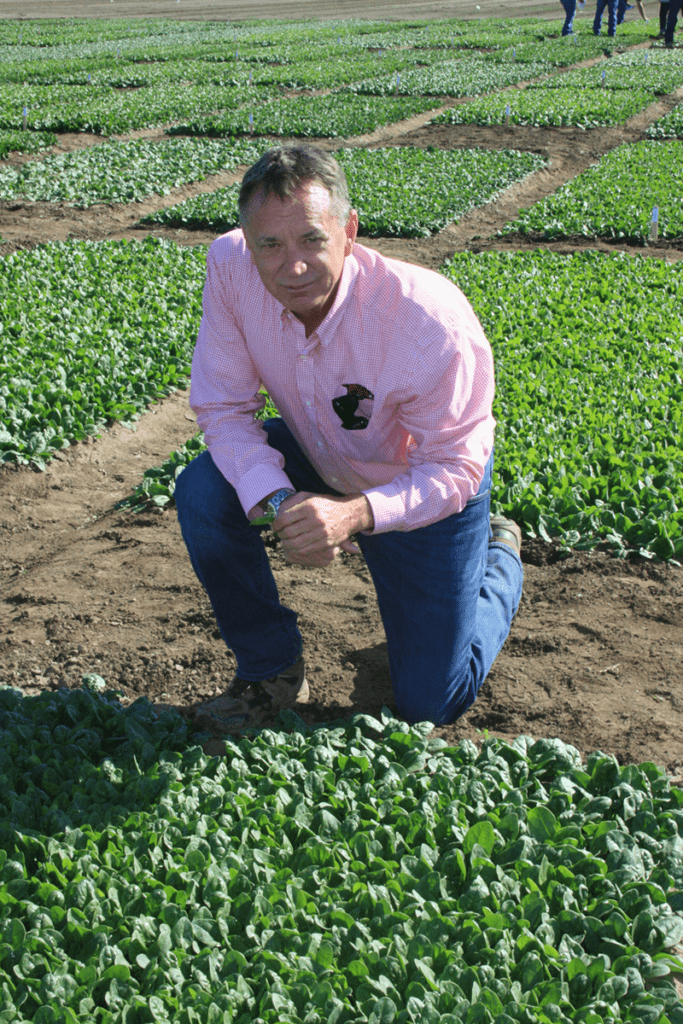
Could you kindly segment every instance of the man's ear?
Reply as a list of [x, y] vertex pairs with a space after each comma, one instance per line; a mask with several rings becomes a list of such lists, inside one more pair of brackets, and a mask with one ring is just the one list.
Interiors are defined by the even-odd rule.
[[358, 215], [356, 210], [352, 208], [345, 228], [346, 236], [345, 256], [350, 255], [357, 236], [358, 228]]

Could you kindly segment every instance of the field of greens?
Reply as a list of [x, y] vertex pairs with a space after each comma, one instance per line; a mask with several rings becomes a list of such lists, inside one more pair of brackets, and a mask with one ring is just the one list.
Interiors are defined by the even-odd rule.
[[[85, 674], [81, 689], [46, 690], [34, 697], [0, 685], [0, 1024], [683, 1024], [683, 1006], [673, 982], [683, 969], [683, 793], [654, 762], [624, 766], [600, 751], [587, 757], [558, 739], [445, 743], [427, 722], [408, 726], [387, 710], [310, 728], [289, 710], [272, 727], [227, 742], [224, 757], [203, 754], [203, 740], [174, 710], [156, 712], [144, 696], [129, 705], [97, 675]], [[327, 138], [346, 171], [363, 236], [427, 238], [543, 166], [546, 158], [509, 149], [352, 148], [353, 137], [447, 106], [433, 123], [490, 125], [509, 124], [590, 127], [620, 124], [683, 82], [679, 56], [634, 49], [580, 71], [569, 65], [645, 41], [652, 30], [627, 20], [614, 40], [593, 37], [585, 17], [573, 38], [558, 39], [559, 21], [506, 21], [219, 23], [146, 19], [0, 22], [0, 152], [32, 155], [0, 169], [0, 201], [94, 204], [138, 201], [254, 161], [276, 136]], [[608, 542], [614, 554], [683, 561], [683, 278], [660, 259], [592, 251], [569, 255], [540, 250], [454, 254], [440, 268], [468, 297], [495, 351], [496, 470], [491, 507], [521, 522], [525, 535], [586, 551]], [[201, 308], [207, 248], [147, 237], [144, 241], [53, 241], [0, 259], [0, 461], [43, 469], [56, 453], [117, 421], [133, 426], [151, 402], [187, 384]], [[662, 239], [683, 234], [681, 142], [681, 106], [651, 128], [652, 140], [622, 146], [506, 226], [507, 232], [645, 240], [655, 204]], [[236, 225], [237, 185], [153, 213], [145, 223], [222, 232]], [[178, 475], [205, 447], [201, 433], [150, 469], [121, 508], [168, 507]], [[86, 131], [106, 137], [148, 127], [162, 128], [166, 141], [108, 139], [78, 152], [44, 156], [59, 132]], [[266, 394], [262, 418], [278, 412]]]
[[26, 132], [18, 130], [0, 130], [0, 159], [13, 152], [36, 153], [48, 148], [56, 143], [57, 138], [53, 133], [41, 132]]
[[503, 232], [540, 233], [546, 239], [580, 236], [644, 241], [650, 237], [653, 208], [658, 209], [658, 236], [669, 240], [683, 236], [683, 162], [680, 142], [643, 142], [620, 146], [606, 155], [596, 164], [567, 183], [550, 196], [522, 212], [518, 218], [506, 226]]
[[144, 697], [124, 711], [115, 694], [97, 695], [88, 676], [82, 689], [21, 699], [15, 690], [0, 691], [3, 714], [0, 750], [2, 941], [0, 945], [0, 1013], [11, 1024], [121, 1024], [154, 1021], [206, 1024], [394, 1024], [478, 1022], [504, 1024], [682, 1023], [683, 1013], [670, 973], [683, 967], [669, 949], [683, 938], [683, 795], [653, 763], [623, 767], [598, 752], [583, 765], [577, 750], [557, 740], [485, 740], [480, 751], [468, 740], [455, 747], [430, 737], [430, 724], [408, 726], [385, 711], [380, 721], [364, 715], [309, 731], [292, 711], [280, 713], [286, 732], [269, 730], [227, 745], [226, 757], [203, 756], [174, 710], [157, 717]]
[[[471, 208], [490, 201], [506, 187], [546, 164], [539, 155], [513, 151], [455, 150], [446, 151], [396, 147], [375, 150], [341, 149], [334, 154], [344, 168], [359, 217], [359, 229], [362, 235], [373, 237], [415, 237], [428, 236], [455, 221]], [[238, 225], [237, 198], [240, 185], [233, 185], [216, 192], [203, 194], [144, 218], [144, 222], [207, 229], [224, 232]]]
[[668, 114], [664, 116], [654, 123], [648, 130], [648, 135], [653, 138], [679, 138], [683, 139], [683, 103], [677, 106]]
[[149, 238], [142, 242], [78, 242], [56, 243], [5, 257], [0, 278], [0, 352], [0, 459], [43, 467], [50, 454], [101, 430], [112, 421], [133, 422], [157, 398], [187, 384], [201, 306], [201, 294], [205, 272], [205, 249], [181, 248], [165, 241]]
[[371, 132], [378, 128], [410, 117], [441, 105], [438, 99], [424, 96], [408, 97], [370, 97], [342, 94], [277, 100], [268, 104], [224, 113], [179, 124], [171, 130], [171, 134], [205, 135], [211, 137], [244, 135], [251, 131], [263, 135], [326, 138], [345, 138]]
[[84, 150], [49, 156], [40, 161], [24, 163], [18, 171], [12, 168], [0, 169], [0, 199], [8, 200], [20, 197], [35, 201], [64, 202], [83, 208], [97, 203], [138, 201], [154, 193], [164, 195], [179, 185], [200, 180], [209, 175], [253, 163], [267, 147], [261, 140], [218, 140], [182, 138], [155, 143], [143, 140], [109, 142]]
[[454, 107], [436, 116], [431, 123], [438, 124], [468, 124], [491, 125], [508, 123], [514, 125], [530, 125], [538, 127], [555, 127], [574, 126], [585, 129], [622, 123], [652, 103], [654, 99], [653, 93], [634, 87], [630, 91], [622, 90], [577, 89], [558, 85], [553, 89], [540, 86], [535, 88], [489, 96]]

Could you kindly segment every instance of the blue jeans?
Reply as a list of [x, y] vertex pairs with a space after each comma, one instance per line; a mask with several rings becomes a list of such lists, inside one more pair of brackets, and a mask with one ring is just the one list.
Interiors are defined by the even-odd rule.
[[597, 0], [597, 7], [593, 27], [593, 31], [595, 35], [599, 35], [601, 30], [602, 20], [605, 7], [607, 6], [608, 10], [608, 36], [613, 37], [616, 35], [616, 31], [618, 10], [618, 0]]
[[561, 0], [561, 1], [566, 13], [566, 17], [561, 34], [565, 36], [573, 33], [573, 22], [576, 12], [577, 0]]
[[[479, 491], [460, 512], [429, 526], [406, 532], [392, 531], [375, 536], [358, 533], [355, 537], [372, 576], [387, 640], [391, 680], [398, 711], [407, 721], [431, 721], [442, 725], [454, 721], [471, 706], [506, 638], [521, 597], [523, 574], [521, 559], [509, 545], [490, 542], [489, 517], [492, 455]], [[254, 682], [275, 675], [296, 662], [304, 650], [296, 613], [281, 604], [261, 533], [264, 528], [250, 525], [233, 488], [221, 474], [207, 451], [191, 462], [177, 478], [175, 493], [179, 522], [194, 570], [209, 596], [222, 637], [236, 657], [239, 677]], [[318, 476], [283, 420], [277, 417], [264, 422], [270, 446], [284, 454], [284, 469], [297, 491], [339, 495]]]
[[665, 33], [665, 44], [674, 44], [674, 34], [677, 21], [678, 13], [682, 5], [682, 0], [669, 0], [668, 11]]

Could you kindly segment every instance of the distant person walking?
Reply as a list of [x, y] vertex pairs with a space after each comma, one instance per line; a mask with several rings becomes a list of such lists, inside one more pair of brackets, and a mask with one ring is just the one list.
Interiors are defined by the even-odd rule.
[[608, 7], [608, 37], [614, 37], [616, 33], [619, 0], [597, 0], [597, 7], [593, 27], [593, 32], [596, 36], [601, 34], [602, 20], [605, 8]]
[[681, 8], [683, 0], [669, 0], [668, 7], [668, 13], [664, 37], [665, 47], [670, 49], [674, 48], [674, 35], [679, 11]]
[[664, 40], [668, 14], [669, 0], [660, 0], [659, 17], [659, 34], [652, 38]]
[[562, 31], [562, 36], [573, 34], [573, 21], [575, 16], [577, 4], [577, 0], [561, 0], [562, 5], [564, 8], [566, 16]]
[[[630, 4], [625, 0], [619, 0], [618, 4], [617, 19], [617, 26], [624, 22], [626, 11], [633, 9], [634, 4]], [[642, 2], [642, 0], [635, 0], [635, 7], [636, 5], [642, 19], [647, 22], [649, 20], [645, 14]]]

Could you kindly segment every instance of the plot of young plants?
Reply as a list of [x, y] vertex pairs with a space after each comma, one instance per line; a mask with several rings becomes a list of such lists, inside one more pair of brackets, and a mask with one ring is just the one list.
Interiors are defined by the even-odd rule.
[[484, 59], [468, 58], [456, 60], [441, 61], [438, 65], [429, 68], [409, 69], [349, 85], [348, 90], [359, 94], [372, 95], [400, 95], [411, 96], [428, 95], [462, 97], [478, 95], [532, 78], [547, 71], [550, 66], [542, 63], [526, 64], [511, 62], [504, 64], [487, 63]]
[[548, 239], [576, 236], [618, 238], [640, 241], [650, 238], [653, 208], [657, 207], [658, 237], [671, 239], [683, 236], [683, 142], [644, 142], [620, 146], [602, 157], [599, 162], [559, 188], [556, 192], [523, 211], [516, 220], [506, 225], [502, 233], [521, 232], [525, 234], [539, 234]]
[[265, 147], [261, 140], [170, 139], [162, 142], [139, 140], [124, 142], [109, 142], [83, 150], [50, 156], [41, 161], [24, 163], [17, 171], [13, 168], [0, 169], [0, 199], [8, 200], [20, 196], [36, 201], [65, 202], [84, 208], [96, 203], [138, 201], [154, 193], [165, 195], [173, 188], [186, 183], [197, 181], [220, 171], [229, 171], [242, 164], [250, 165], [258, 158]]
[[37, 153], [55, 144], [58, 140], [54, 134], [46, 132], [31, 132], [8, 130], [0, 130], [0, 159], [12, 152]]
[[678, 138], [683, 139], [683, 102], [677, 106], [668, 114], [658, 120], [647, 130], [647, 134], [653, 138]]
[[509, 106], [509, 123], [514, 125], [595, 127], [622, 123], [653, 102], [653, 93], [635, 88], [629, 91], [592, 89], [583, 91], [558, 87], [525, 89], [482, 98], [454, 107], [435, 117], [431, 123], [460, 124], [470, 123], [485, 125], [502, 124], [506, 122], [506, 107]]
[[247, 87], [247, 79], [240, 89], [209, 85], [196, 86], [165, 82], [146, 88], [120, 93], [105, 86], [32, 86], [20, 89], [13, 85], [0, 85], [0, 127], [17, 129], [22, 127], [25, 106], [28, 127], [32, 129], [65, 132], [87, 131], [102, 135], [123, 133], [136, 129], [168, 124], [178, 120], [202, 116], [226, 108], [232, 109], [246, 102], [259, 105], [273, 95], [272, 91]]
[[654, 58], [637, 64], [629, 63], [622, 63], [618, 57], [587, 68], [577, 69], [545, 79], [541, 82], [529, 83], [528, 88], [555, 88], [625, 90], [631, 90], [635, 87], [641, 90], [646, 90], [658, 95], [671, 93], [683, 83], [683, 61], [669, 64], [661, 60], [661, 55], [655, 54]]
[[683, 560], [683, 460], [680, 442], [683, 420], [680, 396], [683, 361], [683, 281], [664, 261], [592, 251], [570, 256], [539, 250], [527, 253], [455, 254], [442, 270], [461, 288], [471, 302], [495, 351], [497, 390], [493, 411], [497, 421], [493, 505], [523, 523], [527, 535], [559, 538], [570, 547], [590, 547], [605, 538], [621, 552], [625, 544], [647, 555]]
[[0, 460], [42, 466], [51, 453], [101, 430], [110, 421], [132, 422], [154, 400], [186, 385], [201, 312], [201, 299], [205, 270], [205, 247], [184, 248], [150, 237], [143, 242], [81, 242], [53, 243], [13, 254], [0, 261]]
[[247, 134], [250, 130], [261, 135], [331, 138], [345, 138], [373, 131], [380, 127], [397, 122], [441, 105], [438, 99], [423, 97], [368, 97], [345, 94], [334, 94], [326, 96], [284, 99], [249, 109], [249, 104], [236, 112], [226, 111], [221, 115], [194, 120], [177, 126], [168, 134], [192, 134], [222, 137]]
[[[539, 155], [506, 150], [427, 150], [409, 147], [398, 147], [374, 150], [344, 149], [334, 153], [346, 172], [354, 207], [358, 210], [360, 234], [371, 236], [425, 237], [441, 229], [474, 207], [490, 201], [504, 189], [546, 163]], [[213, 193], [207, 193], [145, 218], [143, 222], [226, 231], [238, 225], [237, 199], [240, 186], [234, 185]]]
[[426, 723], [409, 727], [384, 710], [380, 721], [361, 714], [346, 723], [308, 730], [292, 711], [280, 714], [290, 733], [269, 730], [227, 745], [227, 757], [208, 757], [189, 743], [184, 722], [174, 710], [157, 718], [145, 697], [124, 710], [111, 692], [100, 696], [85, 688], [20, 699], [18, 691], [1, 690], [0, 773], [4, 823], [0, 875], [3, 906], [0, 957], [1, 1012], [13, 1023], [113, 1024], [150, 1020], [195, 1024], [314, 1024], [414, 1024], [477, 1021], [483, 1024], [683, 1022], [671, 971], [683, 970], [672, 948], [683, 938], [682, 793], [655, 764], [620, 767], [614, 758], [594, 753], [583, 766], [578, 750], [557, 740], [485, 740], [480, 753], [470, 740], [449, 748]]

